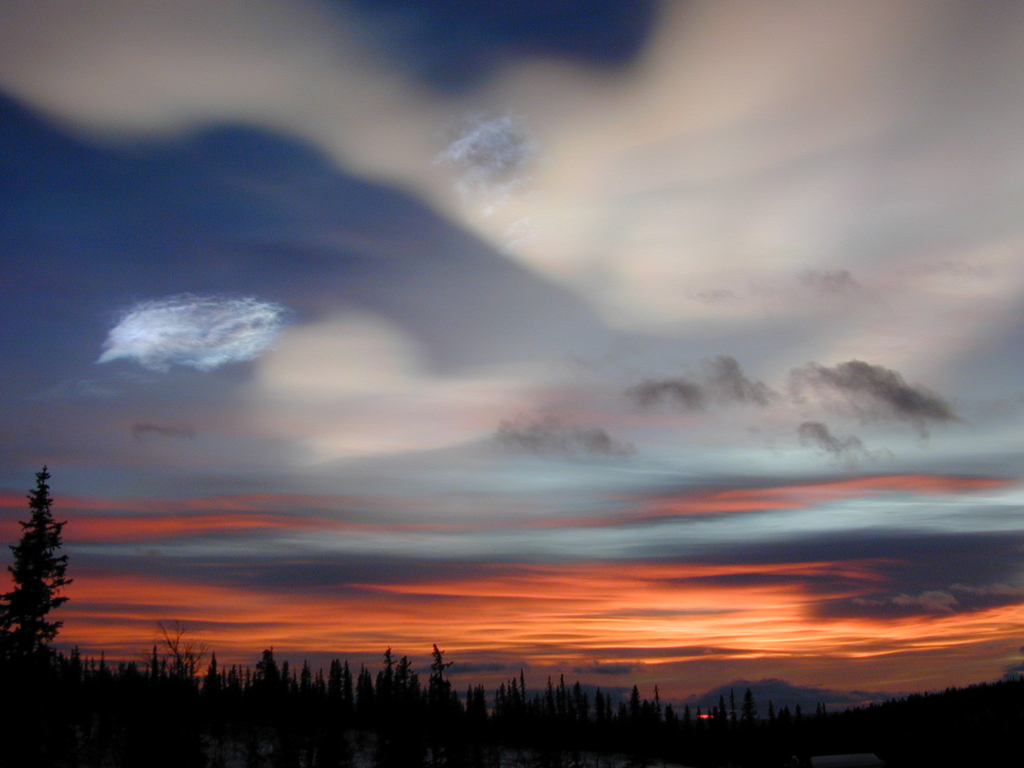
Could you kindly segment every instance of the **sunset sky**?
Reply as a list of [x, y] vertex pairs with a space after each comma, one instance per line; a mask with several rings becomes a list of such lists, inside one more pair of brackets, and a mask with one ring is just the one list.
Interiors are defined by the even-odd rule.
[[457, 684], [495, 683], [523, 669], [532, 686], [553, 675], [682, 700], [731, 681], [772, 679], [844, 692], [896, 693], [993, 680], [1024, 667], [1024, 3], [927, 0], [665, 0], [0, 0], [0, 532], [14, 544], [35, 473], [46, 463], [70, 561], [60, 646], [122, 659], [144, 658], [164, 623], [179, 622], [227, 663], [253, 663], [265, 647], [296, 662], [340, 657], [376, 665], [385, 647], [423, 663], [435, 642], [447, 652]]

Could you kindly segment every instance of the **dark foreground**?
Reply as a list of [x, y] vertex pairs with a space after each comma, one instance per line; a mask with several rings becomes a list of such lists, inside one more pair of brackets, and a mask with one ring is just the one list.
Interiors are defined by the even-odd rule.
[[218, 666], [215, 659], [201, 672], [197, 655], [180, 647], [141, 665], [81, 659], [77, 654], [3, 665], [3, 698], [10, 713], [3, 720], [0, 765], [72, 768], [233, 768], [338, 768], [367, 764], [381, 768], [537, 766], [543, 768], [674, 763], [697, 766], [784, 766], [795, 756], [874, 752], [890, 766], [953, 766], [991, 764], [1017, 744], [1024, 727], [1024, 678], [918, 695], [844, 712], [807, 715], [753, 700], [749, 693], [701, 712], [641, 698], [635, 687], [628, 702], [551, 679], [541, 690], [527, 689], [523, 676], [510, 679], [493, 692], [474, 685], [460, 695], [448, 682], [443, 654], [435, 649], [434, 661], [424, 683], [405, 657], [397, 661], [387, 652], [382, 667], [374, 672], [334, 660], [326, 672], [280, 666], [268, 650], [255, 668]]

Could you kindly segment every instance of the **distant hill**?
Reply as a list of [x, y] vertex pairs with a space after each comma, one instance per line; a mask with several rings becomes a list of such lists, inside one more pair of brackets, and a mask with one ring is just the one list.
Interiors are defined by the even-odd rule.
[[767, 705], [770, 700], [777, 711], [786, 706], [793, 711], [799, 705], [804, 712], [813, 713], [819, 705], [825, 705], [831, 712], [884, 701], [894, 698], [892, 693], [864, 691], [842, 691], [813, 686], [800, 686], [778, 678], [768, 678], [755, 681], [741, 679], [724, 684], [699, 695], [688, 698], [684, 703], [693, 708], [699, 706], [704, 710], [717, 705], [721, 696], [727, 703], [732, 692], [738, 705], [746, 690], [750, 690], [759, 708], [759, 717], [767, 718]]

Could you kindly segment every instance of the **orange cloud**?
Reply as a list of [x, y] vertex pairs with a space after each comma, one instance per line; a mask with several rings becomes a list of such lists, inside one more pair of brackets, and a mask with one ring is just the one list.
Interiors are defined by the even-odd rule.
[[[73, 513], [84, 511], [127, 512], [140, 513], [164, 513], [248, 511], [312, 510], [333, 511], [357, 505], [365, 500], [358, 497], [329, 495], [265, 493], [261, 494], [241, 494], [198, 497], [92, 497], [58, 494], [55, 498], [55, 509], [63, 513]], [[0, 508], [27, 509], [26, 494], [1, 493], [0, 498]]]
[[[441, 523], [364, 522], [339, 519], [329, 515], [356, 507], [366, 500], [344, 496], [284, 494], [241, 494], [230, 496], [167, 498], [134, 497], [120, 498], [61, 496], [55, 500], [54, 513], [57, 519], [68, 521], [63, 538], [68, 542], [136, 542], [157, 539], [207, 535], [246, 534], [283, 530], [326, 530], [360, 532], [417, 531], [455, 531], [475, 529], [472, 525]], [[27, 516], [27, 503], [23, 495], [0, 494], [0, 509], [9, 510], [0, 520], [0, 537], [13, 541], [21, 535], [16, 520]]]
[[[889, 657], [924, 658], [1017, 641], [1024, 616], [1024, 605], [1001, 606], [968, 614], [897, 618], [818, 618], [814, 609], [819, 600], [857, 595], [856, 587], [826, 595], [809, 590], [801, 577], [841, 576], [857, 580], [865, 591], [878, 581], [871, 562], [739, 565], [687, 565], [640, 563], [597, 563], [562, 565], [483, 566], [471, 577], [393, 584], [348, 584], [301, 593], [178, 582], [131, 575], [83, 574], [66, 591], [72, 600], [60, 611], [66, 624], [60, 639], [92, 651], [137, 658], [157, 640], [157, 621], [181, 620], [223, 660], [250, 662], [261, 649], [272, 646], [294, 657], [324, 652], [341, 655], [374, 655], [390, 645], [403, 653], [417, 653], [436, 641], [458, 659], [515, 658], [536, 666], [565, 669], [601, 661], [625, 661], [655, 666], [698, 659], [757, 664], [814, 665], [824, 657], [863, 665], [886, 664]], [[956, 667], [927, 673], [941, 682], [957, 674]], [[787, 576], [730, 581], [724, 576]]]
[[734, 489], [652, 498], [644, 505], [623, 515], [627, 519], [643, 519], [669, 516], [804, 508], [840, 500], [892, 493], [941, 494], [968, 493], [989, 490], [1010, 486], [1017, 481], [995, 478], [979, 478], [933, 475], [896, 475], [858, 478], [819, 483], [745, 489]]
[[[321, 653], [372, 657], [388, 646], [412, 655], [438, 642], [460, 660], [511, 659], [541, 668], [568, 670], [602, 661], [645, 665], [642, 669], [670, 671], [695, 660], [729, 664], [771, 677], [779, 670], [820, 669], [831, 659], [833, 678], [856, 668], [860, 679], [870, 679], [874, 670], [894, 687], [909, 679], [916, 688], [964, 683], [999, 675], [1007, 647], [1017, 648], [1024, 605], [1007, 605], [949, 615], [821, 618], [820, 602], [871, 594], [879, 588], [881, 562], [858, 561], [785, 564], [735, 564], [595, 563], [476, 566], [471, 576], [385, 584], [353, 583], [314, 587], [305, 592], [226, 586], [155, 578], [136, 574], [76, 573], [58, 617], [66, 622], [60, 641], [120, 658], [139, 658], [158, 638], [157, 621], [182, 621], [225, 662], [249, 662], [266, 646], [296, 656]], [[1001, 479], [900, 475], [778, 487], [708, 491], [652, 499], [623, 514], [580, 519], [544, 520], [491, 519], [477, 524], [354, 522], [333, 517], [359, 502], [347, 497], [263, 494], [181, 499], [112, 499], [61, 497], [55, 503], [69, 542], [134, 542], [171, 538], [264, 534], [290, 530], [356, 532], [477, 530], [491, 527], [605, 525], [663, 516], [801, 508], [833, 501], [890, 493], [940, 494], [982, 492], [1011, 484]], [[16, 515], [27, 508], [23, 495], [0, 495], [9, 541], [17, 535]]]
[[119, 515], [91, 516], [77, 516], [67, 530], [67, 542], [135, 542], [151, 539], [174, 538], [231, 533], [239, 534], [271, 530], [294, 529], [319, 529], [331, 526], [332, 521], [315, 518], [278, 515], [261, 515], [249, 513], [221, 513], [197, 515], [156, 515], [134, 516]]

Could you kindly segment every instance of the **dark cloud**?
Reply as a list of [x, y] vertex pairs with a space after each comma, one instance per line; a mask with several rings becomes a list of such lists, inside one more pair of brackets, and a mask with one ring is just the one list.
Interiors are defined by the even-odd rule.
[[954, 613], [959, 602], [955, 596], [944, 590], [927, 590], [917, 595], [912, 595], [901, 593], [891, 598], [892, 604], [900, 606], [918, 608], [927, 613]]
[[800, 282], [814, 291], [824, 295], [850, 295], [860, 291], [861, 287], [847, 270], [820, 271], [814, 270], [806, 270], [800, 274]]
[[869, 456], [860, 439], [853, 435], [842, 437], [835, 436], [823, 422], [806, 421], [797, 426], [797, 433], [802, 445], [812, 445], [828, 453], [837, 461], [842, 461], [849, 464], [856, 463], [857, 458]]
[[196, 436], [196, 432], [193, 427], [186, 425], [166, 425], [151, 423], [137, 423], [132, 426], [131, 431], [132, 436], [136, 439], [143, 439], [147, 437], [152, 436], [175, 438], [186, 438], [191, 439]]
[[[739, 654], [742, 649], [737, 647], [723, 646], [656, 646], [639, 644], [626, 649], [619, 647], [602, 647], [594, 649], [600, 653], [601, 658], [609, 659], [620, 658], [624, 656], [633, 659], [639, 656], [645, 658], [673, 659], [677, 660], [682, 658], [693, 659], [706, 659], [706, 657], [724, 657]], [[635, 663], [631, 661], [615, 662], [610, 661], [602, 663]], [[648, 615], [646, 610], [643, 615]]]
[[496, 672], [517, 671], [520, 666], [496, 662], [465, 662], [455, 661], [449, 669], [449, 674], [458, 674], [488, 672]]
[[1003, 596], [1024, 598], [1024, 586], [1004, 584], [991, 584], [979, 586], [974, 586], [955, 583], [950, 586], [951, 590], [977, 596]]
[[333, 0], [339, 7], [354, 11], [369, 35], [391, 60], [405, 67], [427, 85], [441, 91], [459, 91], [478, 85], [503, 64], [519, 59], [558, 57], [601, 68], [626, 67], [641, 51], [656, 23], [657, 0], [527, 0], [513, 3], [502, 0], [479, 0], [467, 3], [454, 0]]
[[664, 400], [668, 400], [687, 410], [697, 410], [703, 408], [704, 402], [704, 394], [700, 386], [683, 378], [658, 379], [646, 379], [639, 384], [627, 390], [626, 395], [641, 407], [648, 407], [656, 404]]
[[635, 452], [633, 445], [615, 440], [604, 429], [593, 427], [576, 427], [564, 424], [550, 416], [531, 421], [523, 420], [501, 422], [494, 438], [501, 447], [517, 452], [539, 455], [561, 455], [565, 456], [586, 455], [625, 456]]
[[858, 360], [852, 360], [830, 368], [816, 363], [811, 363], [790, 372], [791, 388], [798, 399], [808, 392], [825, 396], [838, 396], [863, 420], [878, 420], [891, 419], [911, 422], [924, 434], [927, 422], [947, 422], [957, 419], [950, 404], [938, 395], [921, 386], [909, 385], [897, 371]]
[[[1019, 570], [1021, 537], [1006, 537], [990, 534], [951, 534], [942, 536], [895, 535], [887, 542], [881, 539], [859, 541], [847, 539], [845, 560], [871, 560], [872, 579], [848, 583], [852, 591], [860, 591], [860, 595], [852, 598], [825, 598], [815, 609], [826, 617], [854, 616], [888, 620], [909, 616], [928, 616], [970, 613], [1020, 603], [1024, 590], [1011, 584]], [[818, 552], [822, 558], [836, 555], [830, 547]]]
[[[700, 578], [698, 583], [738, 585], [789, 585], [816, 597], [812, 610], [824, 619], [859, 618], [890, 620], [911, 616], [953, 613], [965, 613], [1021, 603], [1024, 589], [1018, 588], [1021, 553], [1024, 549], [1024, 535], [1005, 533], [918, 533], [867, 528], [861, 531], [809, 532], [803, 537], [783, 542], [764, 541], [717, 545], [701, 551], [700, 562], [725, 564], [776, 565], [807, 563], [836, 563], [836, 568], [801, 574], [782, 568], [769, 573], [731, 574]], [[690, 562], [690, 558], [678, 555], [678, 546], [646, 549], [647, 556], [669, 562]], [[956, 602], [934, 593], [949, 593]]]
[[685, 410], [698, 410], [704, 408], [708, 400], [723, 404], [755, 404], [763, 407], [768, 405], [779, 396], [762, 382], [752, 380], [746, 376], [738, 362], [731, 356], [721, 355], [703, 361], [704, 374], [703, 382], [699, 384], [689, 379], [681, 377], [658, 379], [648, 378], [626, 391], [626, 395], [641, 407], [648, 407], [667, 400]]
[[707, 370], [706, 387], [713, 397], [723, 402], [751, 403], [762, 406], [768, 406], [778, 395], [762, 382], [753, 381], [745, 375], [739, 363], [731, 356], [721, 355], [708, 360], [704, 364]]
[[574, 667], [574, 673], [584, 675], [590, 674], [605, 675], [618, 675], [633, 674], [643, 666], [639, 664], [619, 663], [593, 663], [595, 664]]

